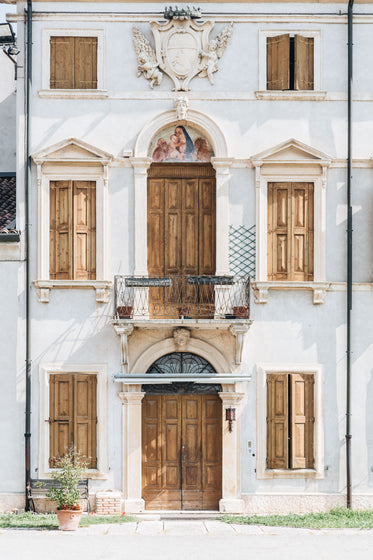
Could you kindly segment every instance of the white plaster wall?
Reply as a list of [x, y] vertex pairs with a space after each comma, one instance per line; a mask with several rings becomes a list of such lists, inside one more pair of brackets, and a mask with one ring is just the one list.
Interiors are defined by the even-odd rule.
[[[253, 325], [246, 336], [241, 371], [253, 375], [252, 381], [244, 385], [246, 400], [242, 415], [242, 488], [249, 508], [263, 509], [274, 502], [271, 496], [311, 494], [315, 496], [336, 495], [340, 498], [345, 490], [344, 441], [345, 425], [345, 286], [340, 284], [337, 291], [328, 292], [325, 305], [313, 305], [311, 292], [271, 291], [267, 305], [252, 305]], [[193, 79], [189, 106], [210, 115], [226, 136], [230, 156], [242, 160], [292, 137], [327, 153], [334, 159], [343, 160], [346, 156], [346, 25], [320, 23], [284, 24], [264, 21], [260, 23], [236, 23], [231, 43], [220, 61], [214, 88], [206, 80]], [[132, 150], [140, 130], [154, 117], [174, 107], [170, 81], [167, 77], [149, 98], [149, 83], [136, 77], [136, 61], [132, 45], [131, 22], [58, 22], [53, 20], [34, 22], [34, 60], [31, 151], [36, 152], [66, 138], [75, 137], [120, 157], [124, 150]], [[370, 318], [373, 312], [373, 254], [371, 249], [373, 200], [372, 173], [368, 160], [373, 155], [372, 76], [366, 66], [366, 53], [371, 51], [373, 40], [371, 25], [355, 25], [355, 96], [367, 100], [354, 103], [354, 159], [366, 159], [362, 167], [354, 168], [354, 282], [366, 283], [354, 291], [352, 424], [353, 432], [353, 476], [354, 492], [373, 498], [373, 422], [369, 414], [373, 391], [372, 370], [373, 330]], [[322, 480], [291, 479], [256, 480], [256, 366], [257, 362], [316, 362], [324, 365], [325, 476]], [[96, 488], [121, 488], [122, 404], [117, 396], [120, 386], [112, 382], [112, 375], [120, 370], [120, 341], [110, 323], [113, 310], [112, 293], [108, 304], [96, 304], [94, 290], [52, 290], [49, 304], [40, 303], [33, 287], [31, 304], [32, 322], [32, 477], [38, 464], [38, 367], [41, 362], [106, 363], [108, 371], [108, 427], [109, 471], [107, 480], [93, 482]], [[252, 93], [258, 89], [258, 30], [273, 29], [320, 29], [322, 39], [322, 86], [332, 100], [318, 101], [259, 101]], [[105, 86], [109, 99], [45, 99], [40, 97], [42, 69], [41, 50], [43, 28], [105, 29]], [[133, 270], [133, 204], [134, 200], [133, 171], [124, 160], [117, 160], [109, 172], [108, 239], [108, 281], [117, 273], [130, 274]], [[346, 170], [341, 162], [327, 171], [327, 223], [326, 240], [327, 282], [345, 283], [346, 242]], [[255, 223], [255, 194], [254, 171], [241, 161], [242, 168], [232, 167], [230, 187], [230, 223], [249, 227]], [[205, 12], [243, 11], [274, 12], [289, 9], [289, 4], [207, 5]], [[37, 279], [37, 200], [36, 177], [33, 169], [31, 200], [33, 220], [31, 232], [32, 279]], [[18, 465], [7, 486], [17, 491], [23, 467], [16, 452], [9, 448], [11, 465]], [[164, 4], [125, 4], [128, 11], [162, 11]], [[38, 3], [38, 10], [74, 10], [72, 4]], [[346, 5], [312, 4], [312, 12], [337, 12]], [[95, 4], [95, 9], [115, 12], [124, 9], [121, 4]], [[19, 417], [9, 428], [14, 437], [23, 440]], [[292, 4], [290, 9], [298, 13], [311, 11], [309, 4]], [[23, 421], [23, 400], [20, 392], [15, 410]], [[17, 312], [10, 299], [5, 301], [8, 317]], [[18, 384], [7, 380], [7, 395], [14, 394]], [[6, 367], [14, 369], [16, 361], [8, 351]], [[148, 23], [137, 24], [150, 39]], [[364, 5], [356, 9], [373, 12], [371, 6]], [[226, 351], [231, 354], [233, 347], [226, 342]], [[3, 477], [4, 465], [0, 464], [0, 481]], [[17, 169], [22, 170], [21, 150]], [[17, 106], [22, 109], [22, 100], [20, 95]]]

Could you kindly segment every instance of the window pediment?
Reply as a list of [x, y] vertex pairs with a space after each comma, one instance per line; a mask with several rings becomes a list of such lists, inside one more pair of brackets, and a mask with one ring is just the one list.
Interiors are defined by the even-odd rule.
[[39, 165], [50, 162], [73, 163], [83, 163], [87, 164], [91, 163], [107, 165], [112, 161], [113, 157], [112, 155], [100, 149], [90, 145], [80, 140], [73, 138], [68, 139], [53, 145], [33, 155], [32, 157], [35, 163]]
[[317, 165], [324, 167], [328, 167], [331, 162], [331, 157], [324, 153], [295, 139], [290, 139], [285, 142], [252, 156], [251, 161], [255, 167], [266, 165], [277, 165], [281, 164], [286, 165], [306, 164]]

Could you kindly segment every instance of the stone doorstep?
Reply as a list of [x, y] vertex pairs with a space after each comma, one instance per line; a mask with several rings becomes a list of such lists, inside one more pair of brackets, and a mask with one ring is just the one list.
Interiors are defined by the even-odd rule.
[[173, 510], [153, 510], [151, 511], [143, 512], [134, 514], [136, 518], [140, 521], [148, 521], [179, 520], [205, 520], [218, 519], [221, 513], [217, 511], [213, 511]]

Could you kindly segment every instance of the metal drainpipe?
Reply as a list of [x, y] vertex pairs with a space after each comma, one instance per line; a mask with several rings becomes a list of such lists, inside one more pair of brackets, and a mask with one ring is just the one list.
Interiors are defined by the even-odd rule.
[[31, 371], [31, 337], [30, 304], [30, 269], [29, 230], [30, 226], [29, 205], [29, 192], [31, 181], [30, 135], [30, 124], [29, 120], [30, 108], [30, 95], [32, 79], [32, 0], [28, 0], [26, 14], [26, 51], [27, 55], [26, 60], [26, 85], [25, 89], [26, 99], [26, 155], [25, 178], [25, 239], [26, 261], [25, 297], [26, 319], [26, 363], [25, 382], [26, 386], [25, 423], [25, 510], [30, 511], [31, 507], [30, 500], [31, 478]]
[[353, 69], [353, 10], [354, 0], [349, 0], [348, 9], [348, 118], [347, 141], [347, 205], [348, 209], [347, 224], [347, 338], [346, 357], [347, 361], [346, 376], [346, 477], [346, 488], [347, 508], [351, 509], [352, 505], [351, 470], [351, 364], [351, 329], [352, 307], [352, 206], [351, 188], [352, 174], [352, 132], [351, 128], [352, 112], [352, 91]]

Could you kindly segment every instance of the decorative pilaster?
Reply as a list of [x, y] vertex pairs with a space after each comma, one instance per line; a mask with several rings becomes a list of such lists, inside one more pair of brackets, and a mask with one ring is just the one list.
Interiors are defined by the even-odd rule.
[[135, 227], [134, 244], [134, 257], [135, 261], [134, 272], [134, 276], [147, 276], [147, 210], [147, 171], [151, 163], [151, 159], [147, 157], [133, 157], [129, 159], [134, 169], [134, 223]]
[[212, 157], [211, 162], [216, 172], [216, 275], [227, 275], [230, 273], [229, 260], [229, 224], [230, 220], [229, 205], [229, 186], [231, 175], [230, 170], [233, 160], [229, 158], [222, 158]]
[[[222, 477], [222, 498], [219, 503], [219, 510], [223, 513], [244, 513], [244, 501], [241, 497], [241, 453], [240, 430], [240, 414], [239, 407], [244, 395], [243, 393], [231, 392], [224, 391], [219, 393], [222, 403], [223, 425], [223, 438]], [[233, 424], [232, 430], [230, 433], [228, 424], [226, 420], [226, 409], [230, 407], [236, 408], [236, 420]]]
[[[124, 504], [124, 511], [128, 513], [138, 513], [144, 511], [145, 507], [145, 503], [141, 496], [142, 492], [141, 474], [142, 468], [141, 424], [141, 404], [145, 393], [140, 391], [135, 391], [131, 392], [124, 392], [118, 393], [123, 405], [123, 447], [123, 482]], [[134, 385], [133, 388], [138, 387]]]

